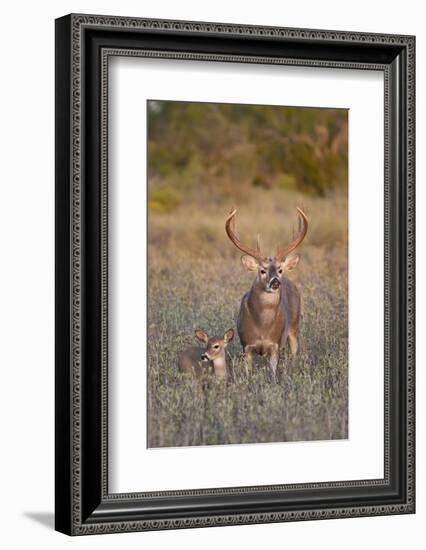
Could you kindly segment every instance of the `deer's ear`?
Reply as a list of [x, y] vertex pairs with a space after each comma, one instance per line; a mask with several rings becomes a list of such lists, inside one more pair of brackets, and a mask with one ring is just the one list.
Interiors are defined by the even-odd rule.
[[290, 271], [294, 269], [297, 265], [300, 259], [299, 255], [292, 255], [288, 257], [282, 263], [282, 269], [286, 271]]
[[206, 344], [208, 343], [208, 334], [204, 331], [200, 330], [196, 330], [195, 333], [195, 338], [200, 342]]
[[226, 342], [224, 343], [229, 343], [234, 337], [234, 331], [233, 329], [229, 329], [229, 330], [225, 332], [223, 339]]
[[259, 266], [259, 265], [256, 259], [251, 256], [247, 255], [244, 255], [241, 257], [241, 261], [244, 267], [249, 271], [257, 271]]

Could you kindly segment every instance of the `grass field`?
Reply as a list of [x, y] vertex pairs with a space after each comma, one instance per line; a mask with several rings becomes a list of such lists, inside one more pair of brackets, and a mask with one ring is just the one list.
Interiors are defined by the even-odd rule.
[[[325, 198], [305, 196], [289, 191], [252, 188], [240, 196], [212, 200], [202, 197], [181, 204], [171, 213], [149, 210], [148, 370], [148, 447], [156, 447], [337, 439], [348, 438], [347, 210], [347, 198], [342, 194], [332, 194]], [[301, 262], [289, 276], [296, 282], [302, 296], [302, 310], [298, 355], [289, 369], [288, 352], [280, 359], [278, 383], [271, 383], [265, 363], [259, 357], [253, 375], [247, 379], [243, 366], [238, 335], [227, 349], [232, 381], [227, 383], [213, 382], [207, 391], [201, 391], [198, 384], [185, 382], [177, 370], [177, 355], [188, 345], [194, 345], [193, 331], [200, 327], [212, 335], [222, 336], [227, 328], [235, 327], [241, 298], [251, 285], [253, 276], [245, 271], [240, 262], [240, 254], [227, 239], [224, 229], [224, 221], [232, 206], [238, 206], [237, 228], [243, 240], [253, 242], [259, 232], [266, 253], [273, 253], [278, 242], [290, 238], [292, 223], [296, 221], [296, 206], [303, 205], [310, 220], [308, 235], [300, 248]]]

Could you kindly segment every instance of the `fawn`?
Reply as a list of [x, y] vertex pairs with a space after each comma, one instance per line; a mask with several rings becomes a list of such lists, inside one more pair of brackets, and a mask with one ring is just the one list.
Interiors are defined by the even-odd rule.
[[218, 380], [227, 380], [228, 376], [225, 353], [225, 349], [229, 342], [231, 342], [234, 336], [234, 330], [230, 329], [225, 332], [222, 338], [215, 337], [209, 338], [208, 334], [204, 331], [200, 330], [195, 330], [195, 338], [206, 347], [189, 347], [180, 354], [178, 362], [178, 368], [181, 373], [193, 375], [198, 379], [205, 377], [206, 375], [213, 374]]

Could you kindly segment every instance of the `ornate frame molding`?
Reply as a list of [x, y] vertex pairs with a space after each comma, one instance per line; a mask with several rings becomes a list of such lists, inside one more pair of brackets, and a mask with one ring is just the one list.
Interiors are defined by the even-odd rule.
[[[57, 171], [57, 193], [64, 193], [62, 178], [69, 173], [69, 196], [57, 210], [59, 217], [69, 210], [69, 228], [57, 227], [58, 240], [62, 242], [64, 231], [69, 243], [69, 287], [70, 317], [59, 322], [61, 328], [69, 326], [69, 365], [64, 377], [64, 349], [57, 356], [56, 373], [61, 382], [57, 390], [57, 417], [64, 414], [69, 420], [69, 449], [63, 449], [64, 443], [57, 433], [57, 461], [61, 462], [57, 484], [68, 480], [69, 492], [57, 494], [57, 529], [75, 535], [252, 523], [275, 522], [391, 514], [414, 513], [414, 206], [415, 102], [414, 81], [415, 77], [414, 36], [405, 36], [269, 27], [84, 15], [71, 15], [57, 21], [57, 60], [69, 62], [69, 85], [62, 101], [70, 105], [69, 135], [57, 139], [57, 150], [69, 145], [70, 155], [67, 163]], [[385, 81], [385, 405], [385, 476], [383, 480], [347, 481], [343, 482], [149, 493], [108, 494], [107, 451], [108, 354], [107, 349], [108, 281], [107, 202], [108, 198], [107, 145], [108, 102], [108, 58], [117, 55], [161, 58], [311, 66], [384, 71]], [[84, 326], [85, 306], [84, 281], [87, 274], [85, 232], [91, 229], [85, 222], [85, 161], [84, 120], [86, 115], [83, 97], [87, 102], [87, 82], [85, 78], [86, 32], [106, 29], [118, 32], [197, 36], [231, 37], [239, 40], [258, 39], [310, 44], [368, 46], [380, 49], [388, 47], [404, 56], [406, 65], [405, 86], [392, 62], [380, 62], [216, 53], [102, 46], [100, 56], [100, 199], [100, 237], [101, 243], [100, 272], [101, 310], [100, 317], [101, 395], [100, 404], [101, 462], [99, 486], [102, 504], [111, 510], [87, 515], [88, 504], [84, 504], [85, 476], [83, 469], [84, 423]], [[390, 229], [399, 207], [406, 226], [400, 226], [402, 250], [406, 279], [403, 299], [405, 324], [405, 402], [406, 459], [405, 501], [379, 505], [310, 507], [302, 511], [290, 510], [204, 515], [170, 518], [140, 519], [118, 521], [120, 503], [136, 503], [146, 498], [197, 496], [244, 495], [261, 492], [288, 492], [324, 489], [355, 488], [389, 486], [391, 465], [390, 424], [392, 403], [390, 363], [394, 350], [390, 335], [392, 318], [391, 275], [395, 258], [394, 237]], [[393, 103], [401, 94], [405, 94], [406, 114], [406, 132], [398, 146], [402, 152], [399, 161], [405, 163], [405, 190], [400, 190], [404, 204], [395, 204], [391, 195], [391, 179], [392, 153], [395, 149], [395, 129], [391, 114]], [[69, 389], [70, 401], [66, 413], [61, 403], [64, 384]], [[66, 68], [57, 75], [57, 89], [67, 73]], [[59, 125], [63, 116], [62, 103], [59, 107]], [[63, 276], [60, 268], [56, 277]]]

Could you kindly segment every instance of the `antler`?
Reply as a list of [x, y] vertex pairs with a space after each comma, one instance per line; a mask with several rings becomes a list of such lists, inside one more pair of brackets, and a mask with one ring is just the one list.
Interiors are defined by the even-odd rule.
[[238, 249], [259, 261], [259, 262], [263, 262], [266, 258], [261, 254], [259, 237], [257, 243], [257, 248], [255, 249], [247, 246], [242, 243], [237, 236], [235, 232], [235, 215], [237, 211], [235, 208], [230, 214], [226, 220], [225, 227], [227, 234], [229, 238]]
[[276, 254], [275, 259], [280, 262], [281, 261], [302, 242], [306, 235], [308, 228], [308, 220], [305, 213], [299, 208], [297, 208], [299, 215], [299, 224], [298, 231], [296, 235], [293, 234], [293, 240], [287, 245], [283, 245], [279, 247]]

